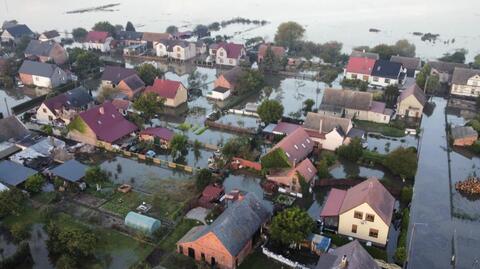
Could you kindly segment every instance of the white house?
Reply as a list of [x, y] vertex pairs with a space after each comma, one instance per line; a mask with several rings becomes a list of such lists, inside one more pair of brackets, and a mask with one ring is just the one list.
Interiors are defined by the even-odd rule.
[[182, 61], [189, 60], [193, 58], [197, 55], [196, 44], [192, 42], [188, 42], [183, 40], [163, 40], [155, 44], [156, 55], [160, 57], [167, 57], [178, 60]]
[[213, 99], [218, 100], [222, 100], [222, 101], [226, 99], [230, 96], [231, 92], [230, 89], [222, 87], [216, 87], [209, 93], [208, 93], [207, 97]]
[[455, 67], [452, 78], [451, 94], [454, 95], [470, 97], [476, 97], [480, 96], [480, 70], [476, 69], [469, 69], [465, 68]]
[[222, 43], [215, 44], [210, 47], [210, 54], [214, 54], [216, 63], [222, 65], [234, 66], [238, 65], [241, 59], [246, 56], [246, 51], [244, 45], [240, 44], [222, 42]]
[[385, 87], [390, 85], [394, 85], [403, 84], [407, 71], [401, 63], [382, 60], [376, 60], [371, 75], [369, 79], [369, 84], [373, 86], [381, 87]]
[[53, 64], [44, 63], [40, 62], [36, 62], [25, 60], [19, 70], [19, 75], [22, 82], [26, 85], [32, 85], [40, 87], [49, 88], [54, 88], [62, 84], [67, 83], [70, 79], [69, 75], [64, 71], [57, 66]]
[[333, 151], [345, 143], [345, 139], [346, 139], [349, 132], [353, 127], [351, 120], [347, 118], [342, 118], [325, 115], [322, 115], [317, 113], [309, 112], [307, 115], [303, 125], [303, 127], [312, 140], [318, 144], [320, 148], [328, 150]]
[[107, 32], [93, 31], [89, 31], [83, 43], [81, 43], [81, 47], [85, 49], [92, 50], [98, 50], [102, 52], [109, 52], [111, 47], [111, 43], [114, 39], [108, 35], [110, 34]]

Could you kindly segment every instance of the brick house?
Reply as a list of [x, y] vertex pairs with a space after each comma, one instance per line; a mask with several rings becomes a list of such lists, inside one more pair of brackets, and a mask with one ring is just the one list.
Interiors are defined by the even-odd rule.
[[145, 88], [145, 84], [141, 78], [136, 74], [127, 77], [121, 80], [118, 84], [116, 88], [126, 95], [127, 95], [129, 99], [132, 99], [140, 94]]
[[240, 67], [235, 67], [232, 69], [227, 71], [221, 75], [215, 80], [214, 84], [214, 88], [223, 88], [231, 90], [229, 91], [233, 93], [234, 93], [240, 79], [245, 73], [245, 71]]
[[44, 63], [25, 60], [22, 64], [18, 72], [21, 80], [25, 85], [32, 85], [45, 88], [54, 88], [58, 86], [66, 83], [69, 81], [69, 77], [66, 72], [61, 69], [57, 66], [53, 64]]
[[234, 269], [238, 267], [248, 254], [252, 251], [253, 241], [261, 232], [261, 228], [269, 219], [271, 215], [271, 210], [266, 208], [253, 193], [249, 193], [242, 199], [235, 202], [228, 207], [212, 224], [208, 225], [194, 227], [177, 242], [177, 252], [186, 256], [193, 258], [198, 261], [203, 261], [218, 268], [225, 269]]
[[59, 44], [53, 41], [48, 41], [44, 42], [37, 40], [31, 40], [26, 48], [24, 53], [25, 57], [31, 59], [35, 58], [42, 62], [47, 62], [51, 61], [58, 65], [62, 65], [68, 60], [68, 56], [66, 50]]
[[157, 94], [161, 98], [165, 98], [165, 106], [174, 108], [179, 106], [187, 102], [188, 94], [186, 87], [182, 83], [178, 81], [158, 79], [155, 80], [152, 86], [148, 86], [144, 92], [145, 94], [152, 92]]

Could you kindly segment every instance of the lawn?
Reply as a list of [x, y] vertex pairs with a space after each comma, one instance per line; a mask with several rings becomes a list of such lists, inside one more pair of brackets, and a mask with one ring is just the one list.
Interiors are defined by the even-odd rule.
[[156, 191], [153, 194], [152, 201], [153, 209], [148, 213], [157, 218], [167, 218], [171, 220], [175, 220], [178, 217], [183, 214], [183, 209], [187, 202], [196, 195], [197, 192], [193, 180], [162, 179], [155, 186]]
[[280, 263], [274, 260], [269, 258], [262, 253], [260, 249], [257, 249], [257, 250], [250, 254], [240, 265], [239, 269], [260, 269], [281, 268], [289, 268], [288, 266], [280, 264]]
[[17, 223], [29, 225], [42, 222], [43, 218], [40, 210], [35, 208], [31, 207], [31, 205], [26, 205], [23, 211], [18, 215], [10, 215], [2, 219], [2, 224], [8, 227], [9, 227], [15, 223]]
[[175, 246], [177, 241], [183, 237], [190, 229], [196, 226], [202, 225], [203, 224], [198, 221], [184, 218], [178, 224], [175, 228], [168, 236], [168, 237], [163, 240], [159, 243], [159, 247], [167, 251], [171, 251], [175, 250]]
[[124, 217], [131, 211], [134, 211], [142, 202], [151, 203], [152, 201], [152, 197], [132, 191], [125, 194], [120, 192], [116, 192], [111, 198], [108, 202], [101, 206], [101, 208]]
[[356, 127], [364, 130], [368, 132], [377, 132], [382, 134], [386, 136], [395, 137], [402, 137], [406, 136], [405, 131], [404, 129], [400, 129], [391, 125], [366, 121], [355, 120], [354, 122]]

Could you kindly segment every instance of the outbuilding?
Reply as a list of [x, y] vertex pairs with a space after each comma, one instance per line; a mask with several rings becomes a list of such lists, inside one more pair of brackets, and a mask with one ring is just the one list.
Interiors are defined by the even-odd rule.
[[470, 126], [456, 126], [458, 127], [454, 127], [451, 129], [451, 133], [453, 140], [453, 145], [456, 146], [468, 146], [472, 145], [477, 141], [478, 137], [478, 133]]
[[38, 173], [37, 171], [14, 162], [8, 160], [0, 162], [0, 182], [12, 186], [18, 186], [24, 182], [30, 177]]
[[136, 230], [139, 230], [148, 234], [153, 234], [156, 230], [160, 228], [161, 224], [162, 223], [158, 220], [145, 215], [139, 214], [135, 212], [129, 212], [125, 218], [125, 225]]

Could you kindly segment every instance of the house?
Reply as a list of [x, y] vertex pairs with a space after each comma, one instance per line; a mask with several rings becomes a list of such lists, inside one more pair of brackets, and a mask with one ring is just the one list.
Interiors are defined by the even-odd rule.
[[131, 106], [131, 102], [128, 100], [116, 98], [115, 98], [111, 101], [114, 106], [116, 110], [124, 116], [126, 116]]
[[310, 138], [306, 131], [302, 128], [298, 128], [290, 134], [285, 137], [270, 150], [266, 155], [271, 153], [278, 149], [280, 149], [286, 154], [287, 160], [291, 167], [294, 167], [308, 156], [313, 150], [314, 146], [314, 142]]
[[285, 57], [286, 49], [280, 46], [275, 46], [268, 44], [261, 44], [259, 47], [257, 57], [257, 61], [258, 63], [262, 63], [268, 49], [269, 48], [271, 49], [273, 53], [276, 58], [281, 59], [284, 57]]
[[134, 75], [137, 75], [137, 72], [133, 69], [126, 68], [118, 66], [106, 66], [103, 72], [101, 77], [101, 81], [102, 87], [110, 87], [115, 88], [122, 80]]
[[125, 56], [129, 56], [140, 55], [146, 52], [147, 51], [147, 47], [146, 43], [142, 43], [140, 44], [136, 44], [128, 46], [124, 48], [123, 49], [123, 55]]
[[236, 66], [239, 65], [241, 59], [246, 56], [246, 52], [245, 48], [243, 44], [229, 43], [224, 42], [212, 45], [211, 51], [216, 53], [214, 54], [215, 58], [215, 62], [220, 65]]
[[470, 126], [458, 126], [456, 127], [452, 127], [451, 130], [451, 134], [453, 141], [453, 145], [456, 146], [470, 146], [474, 144], [477, 141], [478, 137], [478, 133]]
[[151, 127], [141, 131], [139, 135], [139, 140], [144, 141], [150, 142], [160, 146], [165, 149], [167, 149], [170, 147], [170, 143], [174, 135], [174, 132], [169, 129], [161, 127]]
[[348, 90], [332, 89], [325, 89], [322, 101], [318, 113], [338, 117], [345, 117], [345, 118], [369, 121], [380, 123], [389, 123], [391, 117], [393, 113], [393, 110], [385, 108], [385, 103], [373, 101], [373, 94], [369, 92], [364, 92]]
[[189, 60], [193, 58], [197, 55], [196, 46], [195, 42], [189, 42], [182, 40], [170, 40], [166, 39], [168, 40], [163, 40], [159, 42], [155, 45], [156, 55], [160, 57], [167, 57], [181, 61]]
[[23, 122], [19, 120], [16, 116], [9, 116], [0, 120], [0, 142], [8, 142], [17, 143], [25, 140], [29, 140], [32, 136], [32, 134], [23, 123]]
[[38, 40], [43, 42], [52, 41], [57, 43], [61, 43], [61, 37], [57, 30], [50, 30], [52, 31], [47, 31], [43, 33], [40, 35]]
[[12, 186], [18, 186], [25, 182], [28, 178], [38, 173], [33, 169], [29, 168], [17, 163], [9, 160], [5, 160], [0, 162], [0, 182], [7, 185]]
[[157, 94], [161, 98], [165, 98], [165, 106], [170, 107], [177, 107], [182, 104], [187, 102], [188, 94], [187, 90], [184, 85], [180, 82], [171, 80], [155, 79], [155, 80], [152, 86], [148, 86], [144, 92], [144, 93], [148, 93], [152, 92]]
[[209, 209], [213, 208], [215, 206], [215, 202], [219, 201], [221, 197], [222, 197], [224, 193], [224, 189], [223, 185], [215, 185], [211, 184], [207, 186], [206, 186], [202, 192], [202, 194], [198, 201], [199, 206]]
[[130, 100], [139, 95], [145, 88], [145, 84], [141, 78], [136, 74], [134, 74], [122, 79], [118, 84], [116, 88], [126, 95], [127, 95]]
[[92, 145], [97, 145], [97, 142], [103, 142], [111, 144], [133, 133], [138, 129], [136, 125], [128, 121], [119, 113], [111, 102], [104, 102], [103, 104], [90, 109], [79, 114], [75, 118], [69, 125], [69, 129], [70, 131], [68, 135], [71, 139]]
[[5, 22], [4, 20], [0, 29], [2, 31], [6, 29], [14, 26], [18, 24], [18, 21], [16, 20], [5, 20]]
[[150, 48], [155, 48], [157, 44], [163, 40], [173, 39], [172, 35], [168, 33], [158, 33], [148, 32], [144, 32], [142, 37], [142, 41], [147, 42], [147, 47]]
[[24, 52], [25, 58], [32, 59], [37, 59], [41, 62], [52, 62], [58, 65], [62, 65], [68, 60], [68, 56], [66, 51], [60, 44], [53, 41], [47, 41], [43, 42], [38, 40], [31, 40], [26, 48]]
[[118, 31], [116, 34], [116, 38], [115, 40], [121, 45], [126, 47], [134, 45], [145, 44], [148, 42], [144, 40], [143, 39], [143, 34], [142, 32], [128, 31]]
[[198, 40], [195, 45], [196, 47], [196, 51], [197, 55], [201, 55], [206, 53], [207, 51], [207, 47], [206, 43], [200, 40]]
[[124, 222], [126, 226], [145, 233], [149, 235], [151, 235], [157, 230], [161, 227], [161, 222], [158, 220], [154, 218], [134, 212], [130, 211], [127, 215]]
[[82, 48], [89, 50], [96, 50], [100, 51], [104, 53], [110, 51], [113, 39], [108, 32], [98, 31], [91, 31], [89, 32], [88, 32], [86, 37], [82, 44]]
[[24, 24], [16, 24], [16, 25], [6, 28], [0, 36], [1, 42], [11, 42], [18, 43], [21, 39], [23, 37], [27, 37], [33, 39], [36, 35], [31, 31], [29, 27]]
[[397, 105], [397, 115], [404, 117], [421, 118], [423, 109], [427, 102], [427, 98], [425, 94], [421, 88], [415, 83], [403, 91], [402, 91], [398, 98]]
[[79, 162], [74, 159], [70, 160], [69, 160], [62, 164], [56, 167], [49, 171], [51, 176], [59, 178], [67, 182], [74, 183], [78, 183], [85, 177], [88, 166], [85, 165]]
[[351, 120], [347, 118], [342, 118], [319, 114], [318, 113], [308, 112], [306, 118], [304, 122], [303, 127], [313, 141], [314, 141], [318, 144], [320, 148], [332, 151], [336, 150], [339, 146], [343, 145], [348, 134], [353, 127]]
[[54, 88], [63, 84], [67, 83], [69, 80], [67, 73], [54, 64], [44, 63], [25, 60], [21, 66], [18, 72], [21, 80], [25, 85], [32, 85], [45, 88]]
[[228, 98], [231, 94], [231, 93], [230, 89], [219, 86], [220, 87], [215, 87], [212, 91], [207, 94], [207, 98], [209, 98], [222, 101]]
[[76, 88], [66, 92], [50, 98], [46, 99], [40, 106], [37, 110], [36, 115], [37, 120], [42, 123], [47, 123], [51, 124], [55, 121], [60, 121], [65, 124], [69, 124], [72, 119], [80, 112], [88, 108], [93, 103], [93, 99], [86, 89], [82, 86]]
[[272, 182], [281, 187], [284, 188], [290, 192], [298, 193], [302, 193], [301, 179], [307, 183], [311, 184], [317, 173], [317, 170], [313, 164], [310, 159], [306, 158], [294, 167], [285, 169], [275, 169], [269, 172], [269, 173], [266, 177], [268, 181]]
[[296, 130], [296, 129], [301, 128], [301, 126], [296, 124], [285, 122], [280, 122], [276, 124], [275, 123], [271, 123], [265, 127], [262, 131], [263, 134], [267, 136], [269, 140], [274, 140], [272, 139], [276, 136], [286, 136], [290, 134]]
[[192, 37], [193, 36], [193, 32], [191, 31], [184, 31], [180, 32], [177, 32], [173, 34], [173, 38], [176, 39], [188, 39]]
[[265, 207], [253, 193], [249, 193], [242, 199], [232, 203], [212, 224], [208, 225], [194, 227], [177, 242], [177, 252], [186, 256], [193, 258], [198, 261], [203, 261], [212, 266], [216, 266], [223, 269], [232, 269], [237, 268], [252, 250], [254, 240], [264, 224], [268, 221], [271, 215], [271, 210]]
[[393, 56], [392, 56], [391, 55], [390, 61], [392, 62], [399, 63], [406, 69], [406, 73], [407, 77], [415, 78], [416, 76], [420, 71], [422, 67], [421, 64], [421, 59], [416, 57]]
[[480, 96], [480, 69], [469, 69], [465, 68], [455, 67], [452, 78], [451, 94], [460, 96], [469, 97], [476, 97]]
[[376, 60], [369, 81], [370, 85], [382, 87], [385, 87], [390, 85], [394, 85], [403, 84], [406, 73], [406, 70], [401, 63], [394, 62], [382, 60]]
[[353, 241], [341, 246], [321, 255], [316, 265], [315, 269], [337, 269], [341, 268], [348, 269], [379, 269], [381, 268], [368, 252], [364, 249], [358, 240], [353, 240]]
[[428, 65], [430, 66], [431, 70], [431, 75], [436, 75], [439, 77], [439, 81], [446, 84], [451, 85], [452, 81], [453, 72], [456, 67], [463, 68], [468, 68], [470, 67], [466, 64], [448, 62], [436, 61], [428, 61]]
[[326, 202], [321, 212], [320, 216], [325, 225], [337, 229], [339, 234], [355, 238], [381, 246], [386, 245], [394, 208], [395, 199], [381, 183], [375, 178], [370, 178], [345, 191], [333, 188], [329, 194]]
[[41, 136], [30, 140], [28, 144], [20, 145], [23, 150], [11, 156], [10, 155], [10, 160], [24, 165], [33, 168], [37, 167], [43, 169], [43, 167], [52, 165], [55, 162], [53, 161], [62, 162], [73, 158], [73, 154], [68, 153], [66, 150], [66, 143], [63, 141], [51, 136], [45, 137]]
[[351, 79], [355, 80], [356, 79], [361, 80], [367, 82], [369, 81], [376, 61], [376, 59], [365, 57], [350, 56], [347, 66], [344, 73], [344, 77], [347, 79]]
[[227, 71], [221, 75], [215, 80], [214, 84], [214, 88], [220, 87], [228, 89], [233, 93], [235, 93], [236, 88], [238, 85], [240, 79], [245, 73], [245, 71], [240, 67], [234, 67], [234, 68]]

